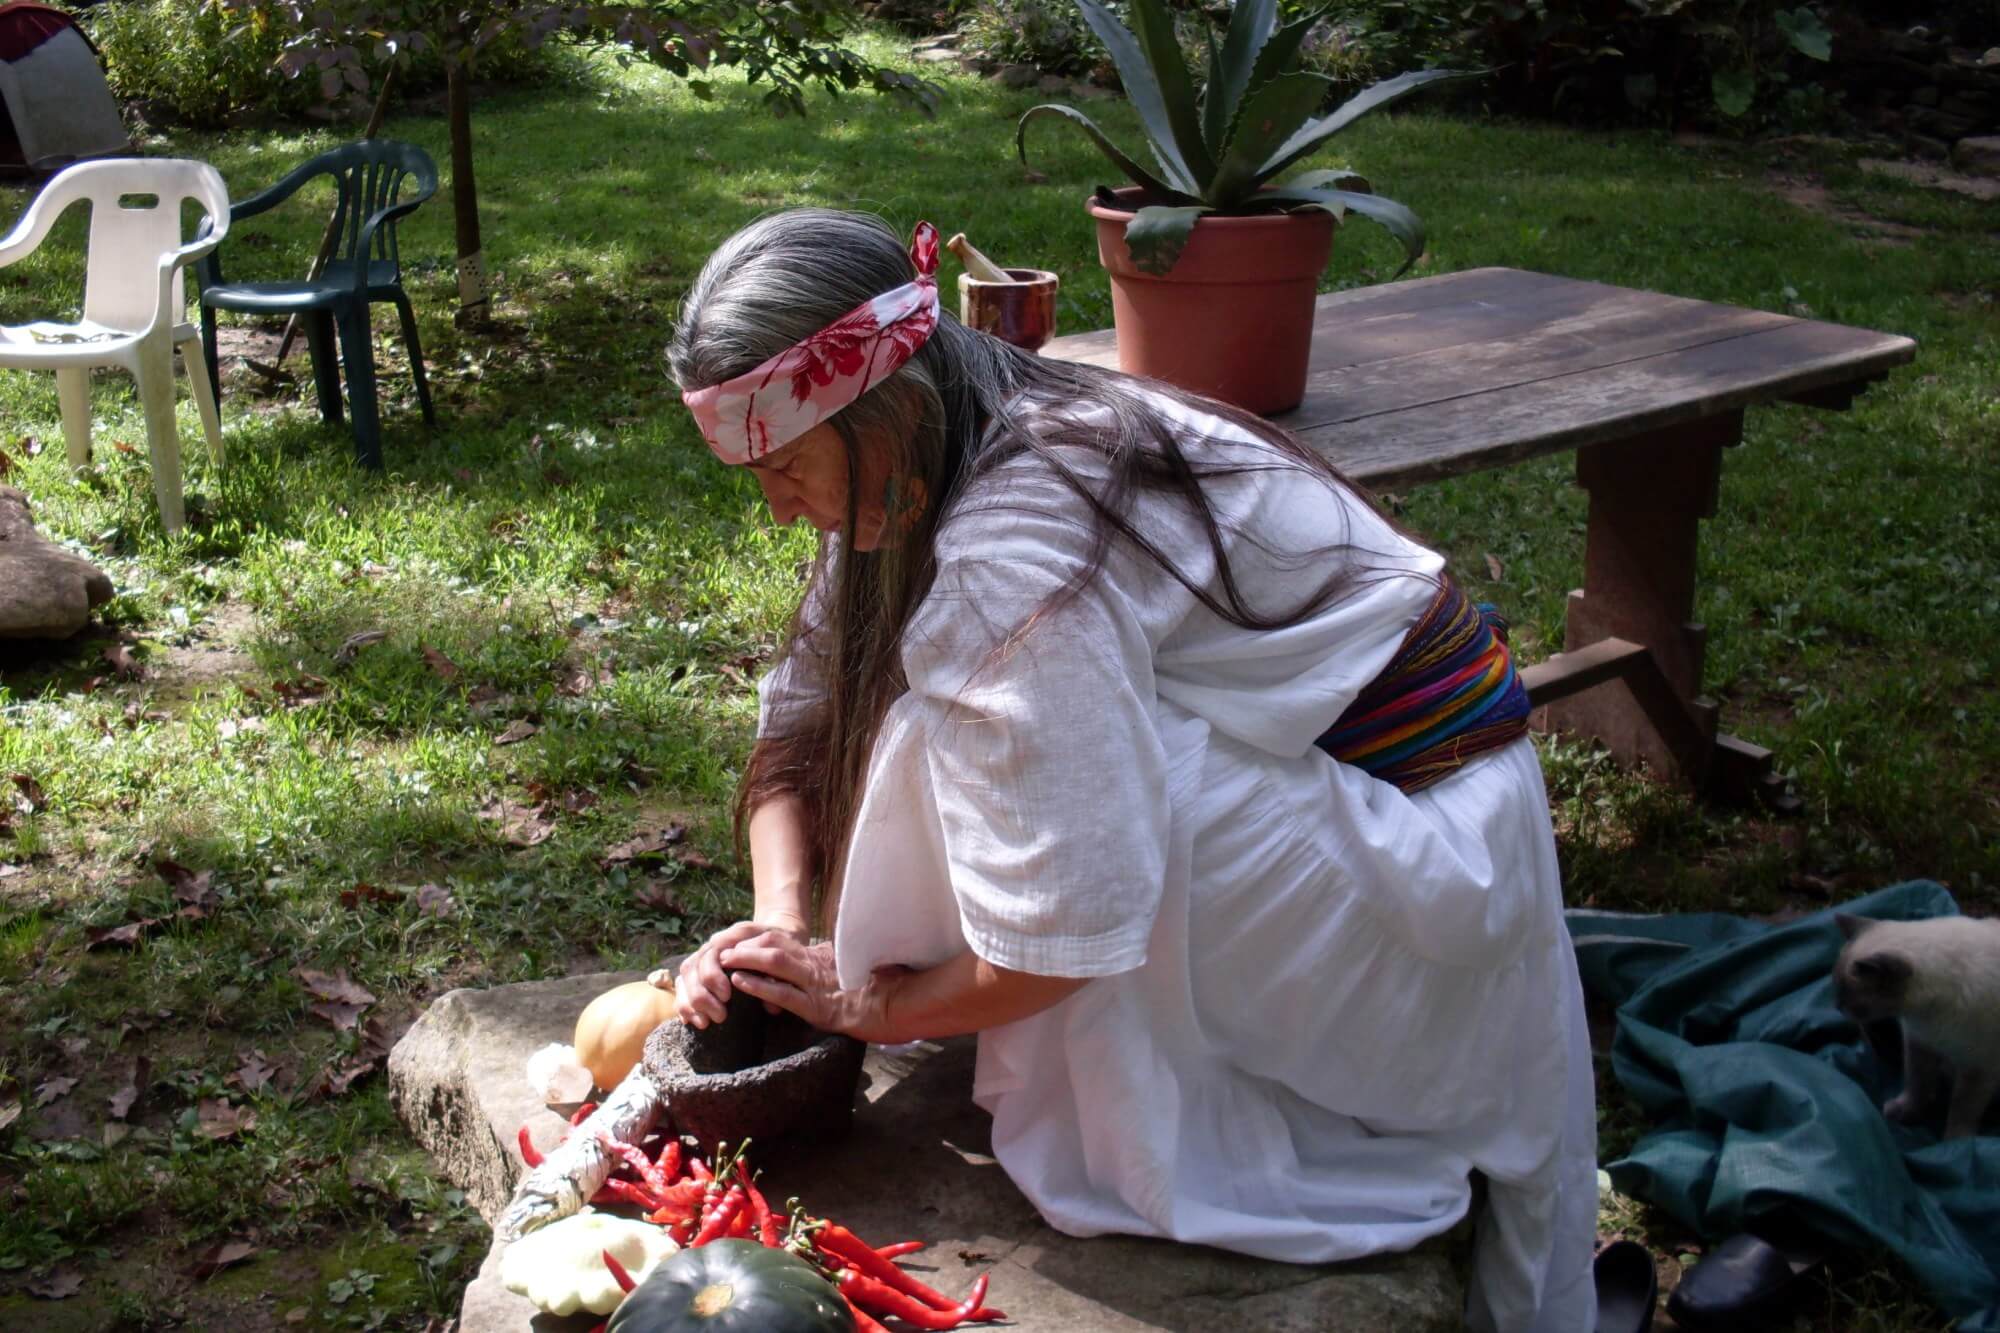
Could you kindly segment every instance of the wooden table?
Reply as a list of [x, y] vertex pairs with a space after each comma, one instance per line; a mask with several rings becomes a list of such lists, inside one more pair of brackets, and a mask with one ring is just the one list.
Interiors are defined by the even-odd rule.
[[[1908, 338], [1765, 312], [1511, 269], [1486, 268], [1319, 297], [1308, 389], [1300, 407], [1276, 417], [1356, 481], [1375, 489], [1403, 487], [1567, 450], [1577, 451], [1577, 483], [1590, 493], [1583, 587], [1569, 594], [1564, 651], [1523, 671], [1543, 725], [1600, 738], [1615, 754], [1687, 783], [1746, 794], [1771, 784], [1769, 751], [1718, 733], [1715, 705], [1701, 695], [1706, 630], [1693, 618], [1699, 520], [1715, 513], [1722, 451], [1741, 442], [1745, 408], [1779, 400], [1838, 410], [1916, 352]], [[1044, 354], [1115, 367], [1116, 337], [1108, 330], [1057, 339]]]

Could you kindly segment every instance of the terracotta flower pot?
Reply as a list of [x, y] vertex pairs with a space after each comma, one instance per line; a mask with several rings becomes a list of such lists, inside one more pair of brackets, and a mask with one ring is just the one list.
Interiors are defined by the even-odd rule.
[[1317, 284], [1329, 259], [1335, 223], [1330, 215], [1316, 211], [1243, 217], [1202, 216], [1173, 268], [1162, 277], [1142, 272], [1134, 263], [1123, 234], [1136, 209], [1139, 190], [1128, 188], [1113, 192], [1130, 210], [1108, 208], [1091, 199], [1087, 205], [1097, 224], [1100, 261], [1111, 275], [1116, 333], [1121, 370], [1149, 376], [1265, 414], [1289, 410], [1302, 400], [1309, 359]]

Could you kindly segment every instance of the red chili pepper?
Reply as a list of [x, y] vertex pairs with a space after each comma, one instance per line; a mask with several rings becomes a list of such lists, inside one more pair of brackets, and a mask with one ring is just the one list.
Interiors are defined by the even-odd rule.
[[864, 1275], [937, 1310], [954, 1310], [958, 1303], [929, 1287], [879, 1254], [851, 1232], [837, 1224], [830, 1222], [815, 1235], [815, 1242], [821, 1250], [849, 1264]]
[[746, 1192], [748, 1214], [753, 1222], [757, 1239], [767, 1247], [776, 1248], [782, 1245], [781, 1230], [767, 1200], [756, 1186], [754, 1176], [743, 1162], [739, 1160], [736, 1173], [739, 1182]]
[[670, 1184], [678, 1180], [681, 1172], [681, 1163], [683, 1147], [679, 1139], [670, 1137], [663, 1146], [655, 1164], [657, 1174]]
[[597, 1108], [597, 1104], [593, 1102], [585, 1102], [575, 1111], [569, 1121], [570, 1126], [574, 1128], [581, 1125]]
[[[978, 1309], [976, 1305], [954, 1306], [948, 1309], [936, 1309], [899, 1290], [848, 1267], [838, 1277], [838, 1290], [857, 1306], [865, 1306], [873, 1312], [899, 1318], [920, 1328], [935, 1330], [956, 1328]], [[983, 1295], [983, 1287], [975, 1283], [975, 1295]]]
[[638, 1285], [619, 1260], [608, 1249], [601, 1251], [603, 1261], [609, 1270], [614, 1280], [624, 1292], [629, 1294]]
[[611, 1139], [608, 1135], [600, 1133], [597, 1139], [605, 1151], [633, 1171], [648, 1190], [657, 1194], [668, 1188], [669, 1182], [658, 1174], [655, 1164], [637, 1147]]
[[691, 1247], [698, 1247], [726, 1235], [732, 1222], [745, 1205], [747, 1196], [741, 1185], [730, 1187], [712, 1213], [705, 1217], [700, 1228], [690, 1243]]
[[882, 1258], [891, 1260], [926, 1249], [927, 1242], [911, 1240], [877, 1248], [876, 1253]]
[[888, 1330], [868, 1313], [843, 1294], [843, 1300], [854, 1317], [856, 1333], [888, 1333]]
[[687, 1168], [690, 1175], [696, 1180], [705, 1184], [713, 1180], [713, 1175], [706, 1164], [698, 1157], [690, 1156], [687, 1161]]
[[523, 1124], [518, 1131], [518, 1145], [520, 1154], [525, 1164], [532, 1169], [540, 1166], [543, 1161], [543, 1156], [533, 1143], [528, 1126]]
[[593, 1201], [600, 1197], [609, 1202], [626, 1204], [648, 1213], [666, 1206], [665, 1202], [645, 1187], [622, 1179], [613, 1178], [606, 1181]]

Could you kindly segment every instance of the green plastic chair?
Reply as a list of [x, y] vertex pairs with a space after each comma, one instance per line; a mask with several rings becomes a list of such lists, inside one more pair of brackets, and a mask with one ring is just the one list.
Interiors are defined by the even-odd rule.
[[200, 261], [202, 337], [210, 380], [220, 394], [215, 328], [217, 310], [269, 315], [297, 313], [306, 330], [321, 413], [327, 422], [339, 424], [342, 414], [340, 377], [334, 361], [334, 339], [338, 338], [358, 461], [370, 468], [382, 467], [369, 305], [388, 300], [397, 306], [425, 423], [436, 425], [413, 310], [401, 282], [395, 224], [435, 194], [439, 180], [433, 160], [418, 145], [368, 138], [317, 155], [262, 192], [231, 207], [232, 225], [278, 205], [315, 178], [334, 176], [338, 192], [333, 227], [337, 242], [318, 280], [226, 283], [217, 252]]

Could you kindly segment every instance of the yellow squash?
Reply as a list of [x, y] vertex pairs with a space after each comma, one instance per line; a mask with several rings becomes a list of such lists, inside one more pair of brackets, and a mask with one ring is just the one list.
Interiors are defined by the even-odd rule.
[[642, 981], [621, 985], [594, 998], [577, 1020], [573, 1043], [578, 1063], [590, 1071], [598, 1088], [608, 1091], [615, 1088], [640, 1059], [645, 1038], [661, 1023], [676, 1017], [674, 991]]

